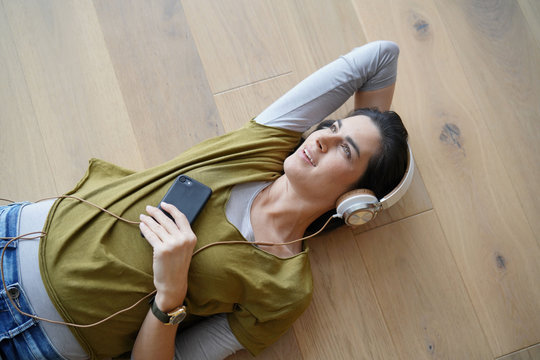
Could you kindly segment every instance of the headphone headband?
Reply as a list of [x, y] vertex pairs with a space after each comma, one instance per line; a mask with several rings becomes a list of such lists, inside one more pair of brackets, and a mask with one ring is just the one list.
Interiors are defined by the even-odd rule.
[[410, 146], [407, 141], [408, 149], [408, 162], [406, 170], [404, 176], [398, 185], [388, 194], [381, 199], [380, 202], [383, 209], [386, 209], [390, 207], [400, 200], [402, 196], [406, 193], [411, 183], [413, 178], [415, 165], [414, 160]]

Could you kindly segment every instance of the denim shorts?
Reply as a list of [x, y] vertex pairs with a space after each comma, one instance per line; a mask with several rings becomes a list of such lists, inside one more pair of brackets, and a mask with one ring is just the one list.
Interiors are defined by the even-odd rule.
[[[64, 359], [52, 346], [39, 324], [39, 321], [20, 314], [12, 305], [2, 284], [0, 294], [0, 359], [19, 359], [23, 360], [32, 359]], [[6, 247], [2, 266], [8, 292], [22, 311], [32, 314], [35, 314], [27, 300], [24, 290], [19, 283], [17, 248], [18, 239]], [[20, 211], [26, 203], [17, 203], [4, 206], [0, 206], [0, 237], [17, 237]], [[9, 240], [0, 240], [0, 252], [5, 246]]]

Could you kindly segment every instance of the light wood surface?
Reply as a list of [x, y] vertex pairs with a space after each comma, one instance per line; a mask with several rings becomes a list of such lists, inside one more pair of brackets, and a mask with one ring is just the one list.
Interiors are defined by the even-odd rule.
[[223, 128], [196, 48], [181, 5], [177, 2], [158, 1], [126, 3], [128, 2], [94, 1], [95, 5], [111, 60], [123, 97], [143, 162], [145, 167], [154, 166], [166, 161], [206, 139], [223, 133]]
[[[540, 238], [540, 224], [536, 215], [540, 213], [540, 203], [537, 197], [530, 197], [530, 189], [540, 189], [540, 122], [538, 116], [540, 105], [540, 71], [538, 62], [533, 59], [540, 59], [540, 49], [528, 24], [534, 15], [532, 4], [522, 12], [518, 4], [511, 1], [498, 3], [470, 3], [469, 1], [459, 0], [438, 7], [445, 27], [454, 46], [456, 56], [463, 68], [479, 111], [479, 116], [483, 119], [496, 147], [497, 152], [510, 178], [515, 195], [523, 208], [524, 214], [537, 239]], [[485, 83], [493, 85], [488, 92], [485, 88]], [[538, 12], [538, 1], [535, 6]]]
[[535, 345], [527, 348], [504, 356], [497, 359], [498, 360], [535, 360], [540, 359], [540, 343]]
[[279, 30], [279, 23], [274, 11], [273, 1], [261, 0], [216, 1], [210, 0], [181, 0], [185, 11], [212, 90], [215, 94], [251, 83], [278, 76], [290, 71], [290, 64], [284, 41]]
[[362, 254], [350, 231], [344, 227], [309, 242], [311, 252], [310, 257], [314, 280], [314, 294], [311, 306], [301, 317], [294, 326], [296, 336], [302, 353], [306, 359], [394, 359], [403, 351], [394, 344], [383, 312], [378, 301]]
[[[376, 39], [396, 40], [401, 49], [398, 80], [392, 108], [400, 114], [408, 128], [418, 170], [410, 191], [397, 205], [363, 228], [334, 230], [309, 242], [315, 290], [311, 306], [282, 338], [262, 354], [261, 359], [537, 359], [540, 336], [540, 182], [540, 101], [540, 8], [537, 1], [330, 0], [108, 1], [2, 1], [0, 5], [0, 157], [3, 173], [0, 183], [0, 197], [31, 201], [70, 190], [83, 175], [90, 157], [99, 157], [128, 168], [143, 169], [169, 159], [203, 139], [239, 128], [307, 75], [355, 47]], [[352, 108], [352, 100], [331, 116], [344, 117]], [[251, 359], [245, 350], [229, 358]]]
[[[103, 39], [103, 35], [92, 1], [82, 1], [75, 3], [31, 1], [18, 2], [6, 1], [3, 5], [14, 42], [19, 56], [19, 60], [37, 121], [46, 148], [48, 161], [57, 191], [64, 192], [72, 188], [83, 175], [90, 157], [100, 157], [129, 168], [142, 168], [142, 163], [121, 92]], [[9, 115], [1, 121], [14, 121]]]
[[490, 349], [471, 302], [436, 215], [434, 211], [429, 211], [368, 232], [356, 237], [362, 255], [380, 306], [387, 322], [394, 344], [404, 359], [429, 359], [433, 358], [462, 359], [478, 359], [490, 356]]
[[527, 26], [531, 34], [536, 40], [538, 45], [540, 43], [540, 21], [537, 20], [540, 18], [540, 2], [533, 0], [518, 0], [522, 12], [527, 21], [526, 28]]
[[[477, 101], [478, 96], [470, 87], [473, 82], [484, 82], [484, 92], [496, 85], [481, 76], [483, 64], [478, 64], [479, 70], [475, 79], [472, 72], [466, 74], [458, 53], [465, 52], [465, 46], [452, 41], [456, 34], [447, 29], [442, 19], [450, 14], [449, 8], [439, 10], [435, 3], [427, 0], [396, 4], [390, 1], [377, 1], [368, 6], [362, 2], [362, 11], [367, 36], [387, 37], [392, 35], [403, 45], [400, 60], [400, 79], [397, 85], [394, 104], [407, 119], [416, 159], [445, 235], [494, 356], [499, 356], [535, 343], [540, 336], [539, 287], [535, 285], [540, 275], [540, 252], [525, 211], [512, 182], [514, 173], [506, 170], [518, 165], [503, 160], [496, 142], [489, 131], [499, 122], [509, 121], [506, 116], [497, 120], [485, 116]], [[383, 27], [375, 14], [383, 14], [392, 20]], [[463, 15], [451, 21], [472, 21]], [[535, 189], [528, 187], [530, 196], [534, 197]], [[507, 95], [512, 98], [512, 89], [507, 89]], [[525, 141], [534, 141], [535, 133]]]
[[13, 200], [36, 200], [44, 196], [51, 196], [57, 193], [53, 175], [47, 156], [45, 146], [32, 103], [13, 37], [3, 5], [0, 3], [0, 65], [0, 77], [2, 81], [0, 88], [0, 117], [1, 121], [0, 140], [0, 148], [1, 164], [4, 169], [0, 178], [0, 197], [6, 197]]

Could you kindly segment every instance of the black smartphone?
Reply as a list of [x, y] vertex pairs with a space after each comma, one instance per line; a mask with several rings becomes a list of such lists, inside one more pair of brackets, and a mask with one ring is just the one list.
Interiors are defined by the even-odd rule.
[[[187, 218], [190, 224], [192, 224], [212, 194], [212, 190], [207, 186], [185, 175], [180, 175], [171, 186], [157, 207], [161, 210], [161, 202], [165, 202], [176, 206]], [[168, 212], [163, 211], [166, 215], [174, 221], [173, 217]]]

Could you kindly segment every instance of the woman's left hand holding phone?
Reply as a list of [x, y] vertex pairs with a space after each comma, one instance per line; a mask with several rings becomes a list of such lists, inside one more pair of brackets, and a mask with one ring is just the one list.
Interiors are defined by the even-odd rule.
[[182, 305], [187, 291], [187, 275], [193, 251], [197, 240], [186, 217], [174, 205], [162, 203], [161, 208], [173, 216], [174, 222], [156, 207], [147, 206], [146, 211], [150, 216], [141, 214], [140, 230], [153, 248], [153, 260], [154, 282], [157, 292], [155, 301], [159, 309], [165, 312]]
[[[169, 312], [182, 305], [187, 292], [188, 280], [188, 272], [191, 259], [197, 240], [185, 215], [177, 209], [174, 205], [162, 203], [161, 208], [171, 214], [175, 221], [174, 222], [159, 209], [148, 205], [146, 209], [148, 215], [141, 214], [140, 218], [141, 222], [140, 229], [145, 238], [153, 248], [153, 262], [154, 284], [157, 291], [155, 301], [158, 308], [164, 312]], [[169, 358], [174, 354], [174, 340], [177, 326], [166, 326], [149, 311], [139, 332], [132, 354], [132, 358], [147, 358], [145, 354], [152, 354], [152, 359]]]

